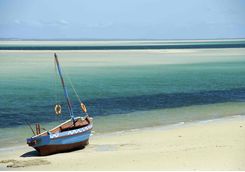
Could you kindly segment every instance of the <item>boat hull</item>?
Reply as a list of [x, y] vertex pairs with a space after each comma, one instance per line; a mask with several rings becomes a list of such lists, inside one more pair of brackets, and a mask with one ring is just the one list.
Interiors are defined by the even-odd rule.
[[83, 148], [89, 143], [89, 139], [91, 135], [92, 125], [92, 124], [77, 129], [61, 132], [53, 133], [49, 133], [46, 135], [35, 136], [27, 139], [27, 144], [32, 147], [38, 151], [40, 155], [47, 155], [57, 153], [65, 152], [79, 149]]
[[43, 156], [52, 154], [66, 152], [82, 149], [87, 145], [89, 144], [89, 140], [87, 138], [87, 140], [79, 142], [69, 144], [53, 145], [47, 145], [38, 147], [34, 147], [39, 153], [39, 154]]

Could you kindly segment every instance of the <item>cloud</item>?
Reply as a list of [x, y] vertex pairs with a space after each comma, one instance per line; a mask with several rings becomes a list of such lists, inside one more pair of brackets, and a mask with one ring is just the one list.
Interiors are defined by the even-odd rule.
[[68, 25], [70, 23], [66, 20], [62, 19], [60, 20], [59, 21], [58, 19], [57, 24], [64, 25]]
[[106, 22], [104, 23], [95, 23], [87, 24], [86, 26], [90, 28], [106, 28], [111, 26], [114, 24], [111, 22]]
[[61, 19], [59, 20], [43, 20], [39, 22], [44, 26], [66, 26], [70, 24], [67, 20]]
[[13, 23], [17, 24], [21, 24], [22, 22], [19, 20], [17, 19], [13, 21], [15, 22]]
[[17, 25], [32, 26], [41, 26], [42, 24], [40, 21], [36, 20], [22, 20], [16, 19], [12, 22]]
[[58, 20], [23, 20], [15, 19], [13, 22], [14, 24], [19, 25], [34, 26], [45, 26], [43, 27], [48, 26], [66, 26], [70, 24], [67, 20], [62, 19]]

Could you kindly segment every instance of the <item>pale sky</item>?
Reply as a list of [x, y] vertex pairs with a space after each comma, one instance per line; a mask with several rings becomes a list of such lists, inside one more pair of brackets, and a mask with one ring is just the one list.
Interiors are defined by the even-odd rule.
[[203, 39], [226, 38], [245, 38], [245, 0], [0, 0], [0, 38], [38, 39]]

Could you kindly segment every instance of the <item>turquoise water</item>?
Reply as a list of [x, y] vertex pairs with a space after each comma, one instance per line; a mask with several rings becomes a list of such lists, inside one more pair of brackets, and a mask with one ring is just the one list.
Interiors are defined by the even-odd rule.
[[[64, 72], [64, 76], [71, 96], [76, 114], [81, 114], [75, 96], [69, 83], [69, 77], [81, 98], [86, 104], [89, 112], [94, 118], [95, 126], [94, 130], [96, 134], [153, 126], [175, 124], [181, 122], [189, 122], [245, 114], [245, 48], [229, 49], [160, 50], [122, 51], [57, 51]], [[56, 78], [54, 67], [53, 51], [0, 51], [0, 123], [0, 147], [15, 145], [19, 143], [25, 144], [25, 138], [32, 135], [29, 129], [26, 125], [25, 121], [32, 123], [40, 122], [47, 129], [69, 118], [66, 107], [60, 83]], [[54, 115], [53, 108], [57, 101], [62, 104], [64, 113], [60, 118]]]

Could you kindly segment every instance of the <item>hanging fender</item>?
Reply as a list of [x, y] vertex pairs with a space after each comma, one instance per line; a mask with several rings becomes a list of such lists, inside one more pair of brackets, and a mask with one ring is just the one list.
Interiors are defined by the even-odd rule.
[[80, 105], [83, 112], [86, 113], [87, 111], [85, 104], [83, 104], [82, 101]]
[[60, 115], [61, 113], [61, 105], [58, 104], [54, 106], [56, 107], [54, 108], [56, 115]]

